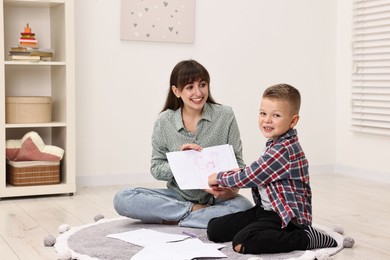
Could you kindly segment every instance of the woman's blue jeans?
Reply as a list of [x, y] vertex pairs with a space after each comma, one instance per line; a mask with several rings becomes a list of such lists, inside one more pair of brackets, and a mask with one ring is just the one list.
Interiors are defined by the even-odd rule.
[[114, 205], [115, 209], [120, 215], [135, 219], [139, 219], [145, 223], [162, 223], [162, 221], [178, 221], [180, 226], [187, 227], [202, 228], [206, 228], [210, 219], [228, 214], [246, 210], [254, 206], [248, 199], [241, 195], [237, 195], [235, 198], [228, 200], [215, 199], [214, 205], [191, 212], [194, 203], [187, 201], [173, 190], [167, 189], [127, 188], [117, 193], [114, 198]]

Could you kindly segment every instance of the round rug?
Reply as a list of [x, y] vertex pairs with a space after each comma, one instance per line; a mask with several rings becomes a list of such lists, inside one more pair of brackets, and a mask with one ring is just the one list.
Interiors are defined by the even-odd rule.
[[[111, 260], [127, 260], [140, 251], [142, 247], [116, 239], [106, 237], [107, 235], [145, 228], [157, 231], [174, 234], [181, 234], [186, 231], [197, 235], [199, 239], [206, 243], [211, 243], [207, 238], [205, 229], [186, 228], [177, 226], [156, 224], [145, 224], [138, 221], [127, 218], [119, 217], [121, 218], [103, 219], [93, 223], [71, 228], [67, 231], [57, 237], [56, 242], [54, 246], [57, 253], [58, 259], [71, 259], [90, 260], [94, 259]], [[266, 260], [271, 259], [295, 259], [299, 260], [308, 259], [315, 259], [319, 250], [326, 254], [333, 255], [342, 250], [343, 240], [343, 236], [328, 228], [317, 225], [312, 225], [316, 228], [332, 236], [338, 242], [338, 247], [322, 249], [301, 251], [295, 251], [287, 253], [254, 255], [245, 255], [234, 252], [229, 241], [221, 251], [228, 257], [224, 259], [249, 259], [253, 260], [258, 259]]]

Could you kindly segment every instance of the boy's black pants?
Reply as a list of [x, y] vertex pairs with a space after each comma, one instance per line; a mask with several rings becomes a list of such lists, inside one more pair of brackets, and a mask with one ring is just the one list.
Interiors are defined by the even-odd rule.
[[241, 253], [246, 254], [279, 253], [282, 252], [288, 252], [296, 250], [306, 250], [308, 243], [308, 238], [303, 228], [296, 225], [290, 222], [286, 228], [281, 229], [281, 220], [276, 212], [264, 210], [261, 206], [256, 205], [252, 208], [242, 212], [234, 213], [224, 216], [211, 219], [208, 224], [207, 233], [210, 240], [216, 242], [223, 242], [232, 241], [233, 249], [236, 245], [241, 244]]

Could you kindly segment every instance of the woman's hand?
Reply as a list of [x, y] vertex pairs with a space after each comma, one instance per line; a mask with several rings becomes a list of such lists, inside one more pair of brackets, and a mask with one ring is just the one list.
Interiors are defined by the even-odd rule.
[[205, 191], [211, 194], [217, 199], [227, 200], [235, 198], [237, 196], [239, 189], [237, 188], [224, 187], [218, 186], [216, 186], [211, 189], [206, 189]]
[[200, 145], [192, 143], [188, 143], [190, 144], [183, 144], [180, 149], [182, 151], [188, 150], [192, 150], [201, 151], [202, 149], [202, 147]]
[[233, 198], [237, 196], [239, 189], [237, 188], [224, 187], [220, 186], [219, 185], [217, 181], [217, 173], [212, 173], [208, 178], [208, 183], [210, 187], [210, 189], [206, 189], [205, 191], [211, 194], [216, 198], [218, 198], [224, 200], [228, 200]]

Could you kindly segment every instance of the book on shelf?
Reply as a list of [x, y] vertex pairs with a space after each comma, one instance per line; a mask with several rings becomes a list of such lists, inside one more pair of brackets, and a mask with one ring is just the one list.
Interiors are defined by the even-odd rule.
[[36, 47], [22, 46], [18, 46], [16, 47], [12, 47], [11, 46], [10, 51], [23, 52], [36, 51], [45, 52], [54, 53], [54, 50], [50, 48], [42, 48]]
[[20, 55], [27, 56], [35, 56], [48, 57], [52, 57], [54, 52], [53, 49], [45, 48], [41, 48], [23, 47], [11, 47], [9, 54], [12, 56]]
[[37, 56], [23, 55], [11, 55], [12, 60], [25, 61], [43, 61], [50, 60], [50, 57]]

